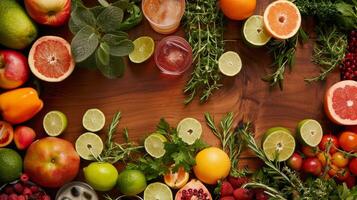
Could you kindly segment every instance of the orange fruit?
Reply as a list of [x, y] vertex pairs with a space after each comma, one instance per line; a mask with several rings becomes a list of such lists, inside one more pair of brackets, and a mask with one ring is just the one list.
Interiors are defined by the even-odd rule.
[[256, 6], [256, 0], [220, 0], [220, 6], [222, 11], [227, 18], [234, 20], [243, 20], [249, 17], [254, 13]]
[[329, 88], [325, 94], [324, 103], [325, 112], [330, 119], [332, 121], [337, 124], [344, 125], [357, 125], [357, 82], [352, 80], [344, 80], [346, 81], [341, 81], [335, 84]]
[[293, 37], [298, 31], [301, 25], [301, 15], [299, 10], [294, 3], [286, 0], [279, 0], [269, 4], [264, 13], [264, 25], [266, 29], [274, 38], [281, 39], [287, 39]]
[[194, 173], [199, 180], [207, 184], [217, 184], [217, 181], [223, 179], [228, 176], [231, 166], [231, 162], [228, 155], [222, 150], [216, 147], [210, 147], [200, 151], [196, 156], [195, 161], [196, 159], [196, 164], [193, 168]]
[[30, 68], [33, 74], [38, 78], [45, 81], [52, 82], [58, 82], [63, 80], [69, 76], [74, 70], [75, 63], [72, 57], [71, 48], [70, 44], [64, 39], [60, 37], [56, 36], [43, 36], [36, 41], [31, 48], [28, 59]]
[[178, 189], [181, 188], [188, 182], [189, 178], [189, 173], [186, 172], [183, 167], [180, 167], [177, 172], [172, 172], [171, 169], [169, 173], [164, 175], [164, 180], [165, 184], [166, 184], [170, 187], [174, 189]]

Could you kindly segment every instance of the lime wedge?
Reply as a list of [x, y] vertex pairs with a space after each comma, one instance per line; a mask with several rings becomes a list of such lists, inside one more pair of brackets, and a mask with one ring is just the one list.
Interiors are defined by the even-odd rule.
[[190, 145], [192, 145], [195, 141], [201, 137], [202, 132], [202, 128], [201, 123], [197, 120], [193, 118], [185, 118], [179, 122], [178, 127], [177, 125], [178, 137], [179, 137], [186, 143]]
[[82, 121], [83, 127], [87, 130], [92, 132], [96, 132], [102, 130], [105, 124], [105, 116], [103, 112], [98, 109], [94, 108], [92, 109], [88, 109], [83, 116]]
[[300, 140], [305, 144], [312, 147], [316, 147], [321, 141], [323, 136], [323, 131], [321, 126], [319, 122], [315, 120], [311, 119], [306, 119], [299, 122], [298, 127], [298, 135]]
[[156, 183], [152, 183], [147, 186], [144, 192], [144, 200], [173, 200], [173, 195], [171, 190], [168, 186], [164, 184], [159, 182], [154, 182]]
[[94, 160], [100, 155], [103, 150], [103, 143], [100, 137], [94, 133], [88, 132], [79, 136], [76, 141], [75, 146], [77, 152], [82, 159], [89, 160]]
[[272, 161], [276, 160], [280, 162], [283, 161], [287, 160], [294, 152], [296, 143], [294, 138], [289, 130], [285, 128], [279, 127], [276, 127], [269, 129], [265, 134], [263, 138], [262, 143], [263, 150], [268, 159]]
[[155, 158], [159, 158], [163, 156], [165, 153], [166, 152], [164, 148], [164, 142], [168, 141], [167, 140], [164, 136], [158, 133], [153, 133], [145, 139], [144, 144], [145, 149], [148, 154]]
[[65, 114], [59, 111], [49, 111], [45, 116], [43, 120], [43, 126], [46, 133], [50, 136], [57, 136], [64, 132], [64, 131], [67, 127], [67, 118]]
[[134, 50], [129, 55], [129, 59], [134, 63], [141, 63], [149, 59], [152, 55], [154, 51], [155, 45], [155, 44], [154, 40], [150, 37], [147, 36], [143, 36], [138, 38], [133, 42], [134, 46]]
[[249, 43], [250, 45], [258, 47], [263, 46], [268, 43], [271, 38], [271, 35], [265, 30], [263, 21], [263, 17], [259, 15], [254, 15], [250, 17], [249, 17], [244, 24], [243, 29], [243, 34], [245, 41]]
[[221, 56], [218, 61], [219, 67], [219, 71], [220, 69], [221, 73], [227, 76], [234, 76], [238, 74], [241, 70], [242, 66], [242, 62], [240, 57], [237, 53], [232, 51], [228, 51], [221, 55]]

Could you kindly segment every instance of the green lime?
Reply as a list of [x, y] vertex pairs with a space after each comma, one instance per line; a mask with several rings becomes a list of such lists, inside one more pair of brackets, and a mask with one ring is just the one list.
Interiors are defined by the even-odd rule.
[[145, 149], [148, 154], [155, 158], [159, 158], [163, 156], [165, 153], [166, 152], [164, 148], [164, 142], [168, 141], [167, 140], [164, 136], [158, 133], [154, 133], [150, 135], [145, 139], [144, 144]]
[[144, 200], [173, 200], [173, 195], [171, 190], [168, 186], [164, 184], [159, 182], [154, 182], [156, 183], [152, 183], [147, 186], [144, 192]]
[[0, 183], [7, 183], [15, 180], [19, 178], [22, 172], [22, 168], [23, 164], [21, 156], [15, 151], [11, 149], [5, 148], [0, 148]]
[[219, 69], [221, 73], [227, 76], [234, 76], [238, 74], [241, 70], [242, 66], [242, 62], [240, 57], [236, 52], [230, 51], [228, 51], [223, 54], [220, 57], [218, 61], [218, 63]]
[[121, 193], [122, 193], [129, 196], [138, 194], [144, 191], [147, 185], [146, 180], [146, 178], [142, 171], [136, 170], [127, 170], [129, 169], [122, 171], [119, 175], [117, 183], [117, 185]]
[[179, 137], [186, 143], [190, 145], [192, 145], [195, 141], [201, 137], [202, 132], [202, 128], [201, 123], [197, 120], [193, 118], [185, 118], [179, 122], [178, 127], [177, 125], [178, 137]]
[[83, 116], [82, 121], [83, 127], [87, 130], [93, 132], [98, 132], [98, 131], [102, 130], [105, 124], [105, 116], [103, 112], [98, 109], [94, 108], [92, 109], [88, 109]]
[[94, 133], [88, 132], [79, 136], [76, 141], [75, 146], [77, 152], [80, 156], [82, 159], [89, 160], [94, 160], [100, 155], [103, 150], [103, 143], [100, 137]]
[[155, 44], [154, 40], [150, 37], [146, 36], [143, 36], [138, 38], [133, 42], [134, 46], [134, 50], [129, 55], [129, 59], [134, 63], [141, 63], [149, 59], [152, 55], [154, 51], [155, 45]]
[[302, 143], [309, 146], [314, 147], [315, 147], [321, 142], [323, 135], [323, 131], [321, 126], [319, 122], [315, 120], [311, 119], [305, 119], [298, 123], [297, 132], [298, 130], [298, 136]]
[[283, 161], [287, 160], [294, 152], [296, 143], [294, 138], [289, 130], [285, 128], [281, 127], [273, 127], [275, 128], [270, 128], [264, 135], [262, 140], [262, 144], [263, 150], [268, 159], [273, 161], [276, 160], [280, 162]]
[[45, 116], [43, 120], [43, 126], [46, 133], [50, 136], [57, 136], [64, 132], [64, 131], [67, 127], [67, 118], [65, 114], [59, 111], [49, 111]]
[[84, 174], [85, 179], [88, 184], [98, 191], [108, 191], [110, 190], [116, 185], [118, 177], [118, 172], [116, 168], [111, 164], [106, 162], [92, 162], [92, 163], [87, 166], [87, 167], [83, 168]]
[[249, 17], [244, 24], [243, 29], [243, 36], [246, 42], [247, 42], [251, 45], [257, 47], [263, 46], [268, 43], [271, 38], [271, 35], [265, 30], [263, 21], [263, 17], [259, 15], [254, 15], [250, 17]]

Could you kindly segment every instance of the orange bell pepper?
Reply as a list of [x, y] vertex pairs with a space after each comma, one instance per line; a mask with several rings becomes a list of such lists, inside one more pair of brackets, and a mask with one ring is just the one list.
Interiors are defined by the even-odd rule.
[[32, 88], [21, 88], [13, 90], [0, 94], [0, 109], [3, 119], [8, 122], [12, 124], [18, 124], [26, 121], [30, 119], [40, 111], [43, 107], [43, 101], [40, 99], [36, 90]]

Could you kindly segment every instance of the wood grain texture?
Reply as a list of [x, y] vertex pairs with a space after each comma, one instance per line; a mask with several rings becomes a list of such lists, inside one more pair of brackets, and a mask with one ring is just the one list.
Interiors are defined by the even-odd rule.
[[[186, 107], [183, 103], [185, 97], [182, 92], [186, 82], [189, 78], [192, 70], [179, 77], [169, 77], [161, 74], [155, 65], [153, 58], [142, 64], [133, 64], [129, 62], [123, 78], [111, 80], [103, 77], [99, 72], [77, 67], [72, 75], [64, 81], [59, 83], [48, 83], [42, 82], [41, 98], [45, 101], [45, 107], [30, 123], [41, 137], [45, 136], [42, 126], [43, 115], [51, 110], [61, 110], [68, 116], [68, 129], [59, 137], [74, 142], [80, 134], [85, 132], [81, 124], [82, 116], [88, 108], [100, 108], [106, 115], [108, 125], [113, 114], [117, 111], [123, 112], [119, 130], [127, 126], [130, 136], [133, 140], [140, 141], [154, 130], [160, 118], [164, 117], [174, 126], [184, 117], [194, 117], [202, 123], [204, 128], [203, 138], [209, 145], [219, 145], [219, 142], [213, 135], [205, 124], [204, 113], [209, 111], [218, 120], [227, 112], [234, 111], [236, 123], [242, 119], [253, 121], [255, 128], [257, 141], [259, 141], [265, 130], [273, 126], [284, 126], [294, 130], [297, 122], [305, 118], [314, 118], [326, 124], [322, 107], [322, 97], [326, 88], [338, 79], [338, 73], [334, 73], [325, 83], [306, 84], [302, 79], [315, 75], [319, 72], [318, 67], [314, 66], [310, 61], [313, 45], [313, 39], [303, 46], [299, 46], [296, 57], [296, 63], [292, 70], [287, 72], [285, 78], [285, 87], [283, 92], [276, 88], [271, 90], [267, 84], [260, 79], [270, 71], [271, 58], [266, 48], [255, 49], [247, 47], [241, 40], [241, 33], [242, 22], [227, 21], [225, 36], [226, 41], [226, 50], [233, 50], [239, 53], [243, 61], [243, 70], [237, 77], [224, 79], [224, 87], [215, 93], [206, 104], [200, 104], [197, 99]], [[152, 37], [157, 41], [164, 37], [151, 29], [148, 23], [145, 19], [140, 26], [130, 31], [130, 38], [134, 39], [140, 36], [147, 35]], [[241, 165], [247, 165], [253, 169], [260, 167], [259, 163], [250, 152], [244, 152], [242, 158]], [[51, 30], [44, 28], [42, 34], [49, 34], [58, 35], [70, 40], [72, 36], [66, 27]], [[261, 14], [269, 1], [265, 0], [258, 0], [257, 14]], [[303, 24], [309, 33], [313, 33], [313, 23], [310, 19]], [[98, 134], [105, 140], [105, 130]], [[179, 30], [176, 35], [183, 36], [183, 31]], [[81, 171], [78, 180], [83, 176]], [[86, 167], [87, 162], [81, 164]], [[96, 1], [88, 1], [92, 3]]]

